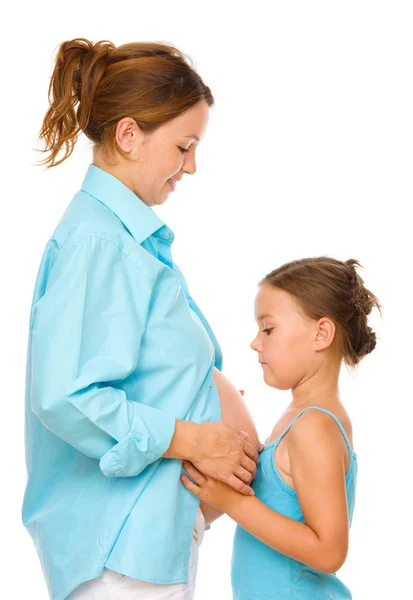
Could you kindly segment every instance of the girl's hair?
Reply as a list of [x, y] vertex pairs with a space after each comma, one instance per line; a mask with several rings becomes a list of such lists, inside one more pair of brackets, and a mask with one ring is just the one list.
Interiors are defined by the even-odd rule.
[[[150, 132], [179, 115], [200, 101], [205, 100], [210, 107], [215, 103], [209, 87], [205, 85], [190, 63], [190, 59], [173, 46], [162, 43], [129, 43], [117, 47], [111, 42], [105, 40], [93, 43], [83, 37], [60, 43], [48, 91], [50, 105], [38, 136], [45, 141], [46, 148], [40, 152], [50, 152], [50, 156], [40, 162], [49, 168], [58, 165], [70, 156], [81, 131], [99, 148], [110, 153], [116, 148], [122, 156], [127, 157], [116, 143], [115, 136], [116, 126], [119, 120], [127, 116], [133, 117], [143, 131]], [[62, 159], [55, 160], [62, 148], [66, 151]]]
[[376, 345], [376, 335], [368, 325], [367, 317], [375, 306], [381, 312], [381, 306], [377, 298], [364, 286], [364, 281], [356, 271], [356, 267], [362, 267], [356, 259], [350, 259], [343, 262], [327, 257], [316, 257], [298, 260], [285, 264], [268, 274], [260, 283], [281, 289], [293, 295], [299, 302], [306, 315], [316, 320], [326, 316], [336, 324], [336, 337], [335, 344], [342, 358], [348, 366], [355, 367], [363, 357], [372, 352]]

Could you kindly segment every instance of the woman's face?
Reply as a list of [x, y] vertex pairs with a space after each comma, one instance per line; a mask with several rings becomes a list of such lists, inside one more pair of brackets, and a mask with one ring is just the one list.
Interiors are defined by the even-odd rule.
[[283, 390], [293, 389], [303, 382], [314, 369], [316, 358], [318, 327], [317, 322], [304, 314], [295, 297], [281, 289], [268, 286], [264, 284], [260, 286], [255, 302], [255, 316], [259, 329], [258, 333], [251, 344], [251, 348], [256, 351], [263, 370], [264, 379], [267, 385]]
[[196, 170], [195, 154], [197, 146], [204, 136], [208, 122], [209, 108], [206, 101], [201, 101], [187, 110], [181, 115], [161, 126], [151, 133], [144, 133], [134, 120], [128, 117], [119, 121], [116, 133], [118, 145], [129, 155], [131, 162], [121, 158], [117, 176], [143, 201], [149, 206], [153, 206], [163, 204], [174, 190], [184, 174], [193, 174]]

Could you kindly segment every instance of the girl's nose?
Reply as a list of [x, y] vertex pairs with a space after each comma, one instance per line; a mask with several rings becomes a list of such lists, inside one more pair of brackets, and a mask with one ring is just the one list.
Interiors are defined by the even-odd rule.
[[250, 345], [251, 349], [258, 352], [258, 339], [257, 341], [258, 336], [256, 336], [252, 341]]

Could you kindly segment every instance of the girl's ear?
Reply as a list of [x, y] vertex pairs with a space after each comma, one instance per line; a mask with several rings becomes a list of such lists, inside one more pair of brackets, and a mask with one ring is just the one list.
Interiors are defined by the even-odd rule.
[[317, 321], [316, 326], [315, 344], [315, 348], [317, 351], [325, 349], [329, 347], [333, 343], [335, 335], [336, 329], [335, 323], [331, 319], [327, 318], [322, 318]]

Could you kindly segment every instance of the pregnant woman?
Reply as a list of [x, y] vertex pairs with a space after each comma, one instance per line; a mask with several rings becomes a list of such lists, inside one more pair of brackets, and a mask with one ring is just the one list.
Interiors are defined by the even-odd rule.
[[178, 49], [164, 44], [132, 43], [117, 47], [105, 41], [94, 44], [82, 38], [60, 44], [49, 88], [50, 105], [40, 133], [50, 154], [43, 162], [51, 168], [69, 157], [81, 131], [93, 142], [93, 162], [45, 248], [37, 276], [31, 309], [26, 382], [26, 457], [28, 477], [22, 512], [23, 522], [34, 541], [52, 600], [165, 598], [193, 599], [198, 549], [206, 523], [218, 516], [214, 508], [203, 505], [181, 485], [182, 459], [190, 460], [199, 471], [223, 481], [245, 494], [253, 494], [249, 485], [256, 472], [259, 444], [254, 427], [238, 392], [221, 372], [222, 362], [220, 347], [208, 323], [190, 295], [184, 277], [171, 258], [172, 233], [151, 208], [164, 203], [183, 175], [195, 173], [195, 151], [204, 134], [214, 97]]

